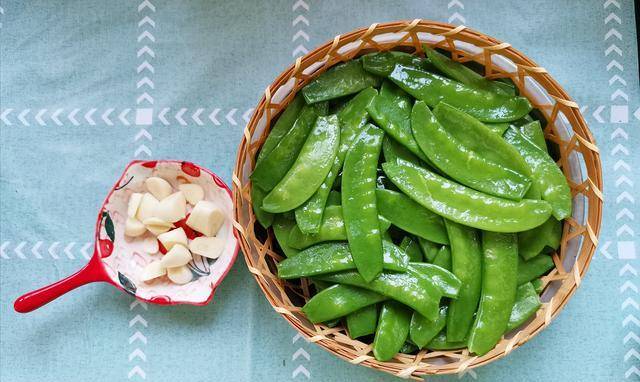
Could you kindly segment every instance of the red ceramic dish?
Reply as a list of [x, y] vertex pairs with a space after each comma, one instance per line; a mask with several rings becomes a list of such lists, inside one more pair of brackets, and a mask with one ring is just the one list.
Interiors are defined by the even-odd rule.
[[[108, 194], [99, 212], [96, 224], [94, 253], [87, 265], [76, 273], [55, 283], [24, 295], [17, 299], [14, 304], [15, 310], [22, 313], [30, 312], [46, 304], [77, 287], [94, 282], [106, 282], [142, 301], [163, 305], [189, 304], [194, 305], [205, 305], [211, 301], [217, 287], [225, 277], [235, 261], [239, 250], [238, 235], [233, 223], [233, 211], [231, 190], [217, 175], [206, 169], [189, 162], [170, 160], [134, 161], [129, 163], [122, 175]], [[186, 285], [173, 284], [163, 277], [148, 283], [139, 280], [140, 271], [147, 263], [160, 256], [159, 242], [149, 234], [144, 239], [137, 238], [133, 239], [124, 237], [124, 225], [128, 200], [131, 193], [144, 191], [144, 180], [151, 176], [161, 176], [174, 186], [183, 181], [200, 184], [205, 191], [205, 199], [216, 202], [225, 213], [226, 219], [217, 236], [225, 238], [226, 245], [222, 255], [218, 259], [213, 260], [194, 255], [194, 260], [188, 264], [195, 279]]]

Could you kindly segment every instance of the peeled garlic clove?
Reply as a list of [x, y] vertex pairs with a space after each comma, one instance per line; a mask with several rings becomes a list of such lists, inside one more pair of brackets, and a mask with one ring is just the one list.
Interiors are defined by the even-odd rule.
[[160, 261], [153, 261], [143, 268], [141, 277], [144, 282], [149, 281], [158, 277], [160, 277], [166, 274], [166, 268], [161, 265]]
[[167, 268], [167, 275], [169, 279], [173, 282], [177, 284], [186, 284], [192, 280], [192, 274], [190, 270], [187, 266], [183, 265], [178, 267], [172, 268]]
[[162, 266], [166, 268], [172, 268], [177, 267], [188, 264], [192, 260], [192, 256], [188, 249], [184, 246], [180, 244], [176, 244], [164, 255], [160, 261]]
[[179, 190], [182, 191], [188, 203], [192, 205], [195, 205], [204, 198], [204, 191], [201, 186], [197, 184], [190, 183], [188, 184], [182, 184], [178, 186]]
[[132, 217], [136, 217], [137, 212], [142, 200], [143, 196], [143, 194], [139, 193], [133, 193], [130, 197], [128, 203], [127, 216]]
[[187, 247], [188, 243], [187, 237], [185, 231], [181, 228], [177, 228], [170, 231], [158, 235], [158, 239], [162, 244], [167, 251], [170, 251], [174, 245], [179, 244], [183, 245], [183, 246]]
[[182, 219], [186, 216], [186, 200], [184, 194], [180, 191], [172, 194], [161, 200], [156, 210], [156, 217], [168, 222], [174, 222], [178, 221]]
[[225, 245], [225, 243], [223, 239], [216, 237], [198, 237], [189, 242], [189, 248], [193, 254], [197, 254], [204, 257], [215, 259], [219, 257]]
[[163, 199], [170, 195], [173, 191], [172, 187], [165, 179], [158, 177], [151, 177], [145, 180], [145, 185], [147, 189], [153, 196], [159, 200]]
[[224, 214], [214, 203], [207, 201], [200, 201], [195, 206], [189, 217], [186, 221], [186, 224], [191, 228], [209, 237], [215, 236], [222, 225], [224, 221]]
[[132, 237], [136, 237], [141, 235], [146, 232], [146, 228], [144, 224], [138, 220], [132, 217], [128, 217], [125, 223], [125, 230], [124, 232], [126, 236]]
[[170, 227], [160, 226], [148, 225], [147, 224], [146, 229], [154, 235], [157, 236], [166, 232], [169, 231]]
[[149, 193], [145, 193], [142, 197], [140, 204], [137, 211], [136, 216], [138, 220], [143, 221], [154, 216], [155, 216], [157, 208], [158, 208], [159, 202], [154, 196]]

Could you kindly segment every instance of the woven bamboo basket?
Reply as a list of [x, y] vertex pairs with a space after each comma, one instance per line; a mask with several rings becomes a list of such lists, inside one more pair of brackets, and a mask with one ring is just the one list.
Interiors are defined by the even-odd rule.
[[[556, 317], [580, 284], [596, 248], [601, 222], [603, 201], [601, 164], [598, 149], [577, 105], [547, 71], [508, 44], [465, 27], [418, 19], [373, 25], [338, 36], [297, 60], [268, 86], [244, 132], [244, 136], [239, 146], [233, 177], [233, 191], [236, 225], [241, 237], [240, 243], [248, 267], [274, 309], [307, 339], [353, 364], [358, 364], [406, 378], [420, 379], [423, 375], [462, 373], [468, 369], [487, 364], [505, 356], [540, 332]], [[573, 197], [573, 216], [565, 221], [560, 250], [552, 255], [556, 266], [543, 280], [542, 305], [535, 317], [505, 336], [492, 351], [480, 357], [472, 355], [466, 349], [453, 351], [421, 351], [416, 355], [398, 354], [390, 362], [379, 362], [372, 356], [371, 345], [350, 338], [342, 326], [332, 328], [309, 322], [300, 310], [309, 296], [309, 285], [305, 279], [298, 282], [281, 280], [277, 277], [275, 264], [283, 258], [277, 251], [272, 232], [265, 232], [258, 224], [252, 210], [249, 176], [254, 166], [256, 155], [269, 132], [272, 123], [303, 86], [333, 65], [373, 51], [399, 50], [422, 53], [421, 43], [450, 51], [453, 59], [462, 62], [474, 61], [484, 67], [487, 78], [510, 78], [535, 107], [541, 111], [547, 122], [544, 133], [547, 140], [557, 144], [560, 165], [569, 182]]]

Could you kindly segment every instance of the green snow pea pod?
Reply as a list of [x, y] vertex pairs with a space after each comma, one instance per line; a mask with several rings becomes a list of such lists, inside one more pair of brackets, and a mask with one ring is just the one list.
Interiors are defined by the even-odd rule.
[[327, 206], [340, 206], [341, 204], [341, 194], [339, 191], [331, 190], [327, 198], [326, 205]]
[[379, 76], [386, 77], [392, 72], [396, 64], [401, 64], [405, 66], [423, 70], [430, 70], [432, 67], [427, 59], [409, 54], [404, 52], [394, 51], [389, 51], [385, 52], [377, 52], [368, 54], [363, 56], [362, 59], [364, 69], [369, 72]]
[[427, 349], [436, 351], [443, 350], [450, 350], [459, 349], [467, 347], [467, 340], [455, 341], [451, 341], [447, 340], [446, 331], [447, 330], [443, 330], [427, 345]]
[[531, 282], [537, 294], [539, 294], [543, 291], [544, 287], [544, 286], [543, 282], [541, 278], [538, 278], [531, 281]]
[[[504, 135], [505, 140], [513, 145], [519, 152], [531, 168], [533, 181], [537, 184], [541, 192], [542, 199], [550, 203], [553, 209], [553, 214], [556, 219], [561, 220], [570, 216], [572, 211], [572, 199], [571, 192], [566, 179], [561, 170], [547, 152], [543, 151], [532, 142], [519, 133], [516, 128], [510, 127]], [[539, 126], [539, 121], [530, 122]]]
[[417, 345], [419, 348], [423, 348], [443, 330], [446, 324], [447, 310], [447, 306], [445, 305], [440, 307], [439, 316], [435, 321], [428, 320], [423, 316], [414, 311], [411, 319], [409, 337], [413, 343]]
[[405, 236], [402, 240], [399, 247], [408, 255], [409, 261], [414, 262], [422, 262], [423, 258], [422, 252], [416, 240], [410, 236]]
[[531, 181], [526, 175], [519, 173], [487, 159], [480, 153], [473, 151], [447, 131], [438, 121], [423, 101], [417, 101], [412, 110], [411, 125], [415, 139], [434, 165], [450, 177], [467, 186], [491, 195], [520, 201], [531, 185]]
[[447, 76], [455, 80], [475, 88], [499, 94], [508, 95], [514, 95], [514, 87], [499, 81], [492, 81], [487, 79], [470, 68], [461, 63], [455, 61], [433, 49], [429, 48], [425, 45], [422, 46], [431, 63], [441, 72]]
[[337, 116], [332, 115], [327, 117], [322, 116], [317, 118], [316, 124], [310, 133], [297, 158], [284, 177], [264, 199], [262, 208], [268, 212], [284, 212], [292, 210], [302, 204], [314, 194], [323, 181], [330, 170], [338, 150], [340, 129]]
[[373, 99], [378, 92], [372, 88], [367, 88], [348, 101], [337, 115], [340, 126], [340, 143], [338, 151], [330, 170], [326, 177], [315, 193], [303, 204], [295, 210], [297, 224], [304, 233], [317, 233], [320, 227], [322, 217], [328, 196], [337, 177], [342, 168], [345, 156], [353, 142], [367, 122], [367, 115], [366, 107]]
[[515, 303], [511, 311], [509, 320], [506, 331], [510, 331], [520, 326], [532, 316], [538, 310], [541, 305], [541, 302], [539, 296], [533, 284], [528, 282], [517, 287]]
[[389, 178], [398, 188], [415, 201], [434, 212], [446, 218], [471, 227], [499, 232], [518, 232], [533, 228], [545, 222], [551, 214], [551, 206], [545, 201], [525, 199], [521, 201], [514, 201], [495, 197], [474, 190], [439, 176], [427, 170], [413, 167], [405, 164], [384, 163], [382, 167]]
[[[304, 234], [296, 225], [291, 231], [288, 241], [292, 247], [299, 249], [303, 249], [318, 243], [328, 241], [347, 241], [347, 236], [343, 217], [342, 206], [326, 206], [325, 211], [319, 232], [315, 234]], [[390, 224], [387, 220], [379, 216], [380, 231], [383, 232], [389, 228]]]
[[[435, 243], [425, 239], [418, 237], [418, 241], [421, 248], [426, 261], [432, 263], [435, 259], [441, 247], [442, 246]], [[448, 235], [447, 238], [448, 241]]]
[[507, 328], [516, 297], [517, 283], [518, 251], [516, 234], [497, 233], [484, 231], [482, 235], [483, 258], [482, 265], [482, 291], [479, 305], [474, 324], [469, 335], [468, 344], [469, 351], [475, 353], [480, 356], [485, 354], [493, 348], [498, 342]]
[[404, 273], [383, 272], [370, 282], [365, 281], [359, 273], [355, 271], [348, 271], [339, 273], [316, 276], [321, 280], [341, 284], [347, 284], [373, 291], [386, 296], [392, 299], [404, 304], [425, 316], [427, 319], [434, 320], [438, 317], [439, 306], [439, 302], [442, 296], [439, 290], [428, 280], [422, 275], [411, 269]]
[[416, 263], [410, 262], [408, 267], [422, 275], [432, 282], [444, 296], [452, 298], [458, 298], [462, 284], [461, 280], [451, 272], [439, 266], [428, 263]]
[[419, 100], [425, 101], [432, 108], [442, 101], [462, 110], [484, 122], [506, 122], [516, 120], [527, 114], [531, 109], [531, 105], [527, 99], [523, 97], [498, 94], [489, 91], [477, 89], [451, 79], [431, 73], [397, 64], [389, 78], [404, 90]]
[[424, 166], [420, 159], [408, 150], [407, 148], [388, 136], [385, 136], [383, 140], [383, 146], [382, 148], [385, 162], [395, 163], [399, 161], [403, 161], [415, 166], [420, 167], [424, 167]]
[[295, 161], [309, 134], [312, 129], [319, 114], [319, 106], [304, 106], [301, 111], [293, 126], [269, 153], [265, 154], [263, 158], [257, 163], [255, 168], [250, 177], [254, 185], [261, 187], [265, 191], [271, 191], [285, 175]]
[[517, 128], [520, 133], [531, 142], [536, 145], [539, 149], [543, 151], [548, 152], [546, 142], [542, 128], [538, 121], [531, 121], [522, 125]]
[[273, 224], [273, 228], [274, 234], [279, 245], [284, 253], [285, 257], [292, 257], [298, 254], [299, 250], [289, 246], [289, 237], [291, 232], [295, 227], [295, 221], [286, 217], [284, 214], [279, 214], [275, 216]]
[[370, 281], [382, 271], [382, 242], [376, 202], [376, 170], [382, 143], [383, 131], [369, 124], [365, 128], [347, 153], [344, 164], [342, 180], [342, 200], [343, 214], [347, 236], [352, 255], [358, 271], [366, 281]]
[[451, 251], [448, 246], [442, 246], [437, 253], [435, 257], [432, 262], [432, 264], [440, 267], [449, 271], [451, 271], [452, 267], [452, 260]]
[[[283, 279], [289, 279], [313, 276], [326, 273], [332, 273], [347, 270], [351, 270], [356, 268], [354, 263], [347, 243], [332, 242], [319, 244], [308, 248], [300, 252], [297, 256], [285, 259], [278, 264], [278, 276]], [[401, 272], [405, 272], [410, 259], [407, 254], [399, 248], [389, 242], [383, 242], [383, 254], [384, 268], [389, 270]]]
[[290, 131], [298, 117], [305, 103], [302, 95], [298, 94], [294, 98], [284, 111], [278, 118], [276, 122], [271, 129], [261, 148], [256, 161], [259, 162], [263, 160], [277, 145], [286, 135]]
[[482, 255], [481, 244], [478, 231], [445, 219], [445, 224], [449, 235], [452, 260], [452, 272], [462, 283], [456, 300], [452, 300], [449, 305], [446, 331], [448, 340], [455, 342], [461, 341], [466, 338], [473, 321], [481, 292], [482, 276]]
[[376, 330], [373, 345], [373, 353], [375, 358], [380, 361], [385, 361], [389, 360], [399, 352], [408, 337], [411, 317], [411, 311], [397, 302], [393, 301], [388, 301], [382, 304], [378, 326]]
[[412, 153], [421, 159], [428, 162], [429, 160], [420, 149], [413, 135], [411, 127], [411, 111], [413, 103], [413, 98], [401, 89], [389, 81], [384, 81], [379, 93], [367, 107], [370, 116], [387, 134], [409, 150]]
[[311, 82], [302, 89], [302, 93], [307, 103], [309, 104], [341, 97], [356, 93], [369, 87], [379, 87], [381, 78], [365, 71], [361, 60], [352, 60], [332, 67]]
[[447, 244], [449, 243], [446, 231], [442, 217], [432, 212], [401, 193], [390, 190], [376, 189], [376, 195], [378, 212], [390, 221], [394, 225], [405, 231], [436, 243]]
[[414, 353], [419, 350], [417, 346], [414, 344], [408, 341], [406, 341], [402, 346], [398, 352], [401, 353], [405, 354], [409, 354]]
[[323, 322], [331, 320], [345, 316], [364, 307], [386, 300], [387, 298], [380, 294], [364, 289], [348, 285], [334, 285], [323, 290], [315, 295], [303, 306], [302, 310], [310, 321], [314, 323]]
[[486, 125], [467, 113], [443, 102], [433, 108], [433, 113], [439, 122], [445, 130], [468, 148], [476, 153], [480, 156], [501, 166], [525, 176], [530, 177], [530, 169], [527, 163], [517, 150], [509, 144], [500, 136], [495, 134]]
[[524, 260], [528, 260], [544, 252], [556, 250], [559, 248], [562, 234], [562, 223], [551, 216], [546, 222], [539, 226], [530, 230], [518, 233], [518, 242], [519, 254]]
[[505, 131], [509, 128], [510, 124], [505, 122], [506, 123], [485, 123], [486, 126], [495, 134], [502, 136]]
[[274, 215], [270, 213], [265, 211], [261, 208], [264, 197], [268, 194], [263, 189], [256, 185], [252, 185], [251, 191], [252, 207], [258, 221], [264, 228], [268, 228], [272, 224], [274, 219]]
[[541, 254], [526, 261], [524, 261], [521, 257], [518, 262], [517, 284], [521, 285], [545, 274], [551, 269], [554, 268], [555, 265], [551, 256], [545, 254]]
[[376, 304], [373, 304], [360, 309], [346, 316], [346, 322], [349, 335], [352, 339], [354, 339], [371, 334], [375, 333], [378, 319], [378, 308]]

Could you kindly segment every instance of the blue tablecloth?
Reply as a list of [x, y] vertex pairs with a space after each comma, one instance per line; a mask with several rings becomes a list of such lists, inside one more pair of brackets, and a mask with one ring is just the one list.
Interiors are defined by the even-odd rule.
[[[148, 307], [106, 285], [86, 286], [31, 314], [21, 316], [12, 310], [12, 301], [22, 293], [59, 279], [79, 268], [90, 254], [95, 216], [105, 194], [125, 166], [133, 158], [181, 158], [208, 166], [229, 182], [242, 129], [264, 88], [297, 56], [338, 34], [375, 22], [420, 18], [461, 23], [511, 43], [545, 67], [582, 106], [602, 153], [606, 203], [600, 245], [581, 287], [552, 326], [507, 357], [461, 377], [471, 381], [619, 381], [640, 379], [639, 265], [634, 234], [639, 231], [636, 184], [640, 182], [638, 54], [632, 0], [556, 1], [353, 1], [324, 0], [254, 1], [12, 1], [0, 1], [0, 201], [0, 378], [3, 382], [40, 381], [248, 381], [252, 380], [391, 381], [393, 377], [342, 361], [296, 336], [296, 332], [272, 310], [240, 258], [209, 307]], [[434, 377], [434, 381], [457, 380], [458, 376]]]

